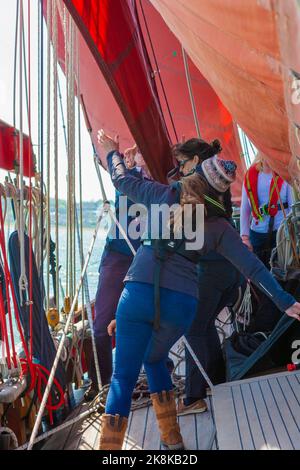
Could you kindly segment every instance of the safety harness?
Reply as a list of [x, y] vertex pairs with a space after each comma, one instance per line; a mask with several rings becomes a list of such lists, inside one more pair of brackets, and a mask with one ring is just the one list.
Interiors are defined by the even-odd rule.
[[[155, 307], [154, 330], [158, 331], [160, 324], [160, 318], [161, 314], [160, 305], [160, 282], [162, 266], [165, 261], [175, 254], [179, 255], [191, 262], [195, 264], [199, 263], [201, 255], [198, 251], [190, 250], [185, 249], [187, 240], [183, 237], [180, 239], [175, 239], [173, 231], [171, 226], [170, 239], [157, 239], [153, 240], [149, 239], [141, 241], [144, 246], [151, 246], [154, 251], [156, 261], [154, 273], [154, 299]], [[210, 196], [204, 195], [204, 199], [216, 209], [219, 215], [226, 217], [226, 210], [222, 204]], [[178, 193], [178, 197], [180, 200], [181, 186], [180, 181], [172, 184], [172, 186]]]
[[256, 164], [250, 167], [245, 176], [245, 186], [250, 203], [251, 204], [252, 214], [257, 224], [267, 216], [270, 216], [268, 228], [268, 238], [265, 245], [265, 250], [269, 250], [272, 245], [272, 237], [274, 226], [275, 217], [279, 210], [286, 209], [288, 208], [288, 203], [279, 204], [280, 193], [284, 180], [278, 175], [274, 174], [270, 186], [268, 203], [261, 206], [259, 206], [258, 197], [258, 181], [259, 171]]
[[[246, 190], [251, 206], [252, 214], [257, 224], [260, 220], [261, 222], [265, 216], [270, 216], [270, 221], [274, 226], [274, 218], [278, 212], [278, 210], [281, 210], [281, 206], [278, 201], [279, 201], [279, 194], [281, 190], [284, 181], [279, 175], [274, 174], [270, 185], [269, 198], [268, 203], [263, 205], [264, 206], [259, 206], [258, 197], [258, 183], [259, 171], [256, 165], [250, 167], [245, 176], [245, 186]], [[288, 203], [284, 203], [284, 208], [288, 207]]]

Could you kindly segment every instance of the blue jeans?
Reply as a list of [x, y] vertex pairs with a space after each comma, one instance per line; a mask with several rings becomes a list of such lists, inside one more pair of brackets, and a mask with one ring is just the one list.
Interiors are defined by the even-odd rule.
[[189, 328], [195, 316], [197, 307], [197, 299], [188, 295], [167, 289], [161, 287], [161, 312], [160, 327], [158, 331], [154, 331], [153, 324], [155, 314], [154, 299], [154, 287], [150, 284], [135, 282], [127, 282], [120, 299], [116, 315], [117, 324], [116, 339], [116, 361], [106, 405], [106, 413], [114, 415], [118, 414], [124, 417], [128, 417], [130, 410], [132, 393], [138, 378], [142, 363], [146, 371], [149, 387], [151, 393], [156, 393], [166, 390], [172, 390], [173, 386], [166, 362], [169, 351], [172, 347]]

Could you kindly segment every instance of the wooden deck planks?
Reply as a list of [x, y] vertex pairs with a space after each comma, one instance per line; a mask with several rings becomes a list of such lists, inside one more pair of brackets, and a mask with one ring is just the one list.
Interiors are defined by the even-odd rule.
[[[160, 440], [159, 433], [155, 416], [152, 406], [133, 411], [129, 417], [128, 428], [123, 447], [124, 450], [160, 450]], [[43, 448], [45, 450], [61, 449], [68, 450], [98, 450], [99, 431], [100, 429], [98, 416], [91, 416], [82, 422], [78, 423], [66, 432], [65, 430], [52, 437]], [[204, 413], [179, 417], [179, 421], [186, 449], [191, 450], [195, 450], [199, 449], [208, 450], [212, 448], [215, 442], [215, 438], [214, 425], [211, 413], [209, 411]], [[84, 411], [79, 406], [78, 413]]]
[[132, 420], [129, 432], [127, 434], [128, 448], [131, 450], [139, 450], [143, 449], [144, 438], [145, 434], [145, 428], [147, 425], [147, 417], [148, 419], [147, 410], [147, 406], [146, 408], [142, 408], [134, 411], [133, 413]]
[[81, 439], [78, 444], [77, 450], [98, 450], [99, 441], [100, 419], [99, 415], [91, 415], [84, 423], [83, 430]]
[[[213, 391], [214, 395], [207, 399], [209, 408], [208, 412], [178, 417], [186, 448], [190, 450], [203, 449], [285, 449], [300, 449], [300, 371], [292, 373], [281, 373], [224, 384], [215, 387]], [[127, 434], [125, 438], [124, 449], [140, 450], [160, 450], [160, 444], [159, 433], [153, 408], [149, 404], [142, 408], [132, 411], [129, 418]], [[89, 450], [98, 448], [99, 430], [99, 415], [94, 415], [56, 434], [44, 445], [43, 449], [68, 449]], [[69, 417], [73, 417], [87, 409], [88, 404], [82, 404]]]
[[217, 386], [214, 391], [213, 399], [219, 448], [235, 450], [240, 449], [254, 449], [258, 450], [273, 449], [300, 449], [300, 389], [299, 372], [294, 373], [280, 373]]
[[154, 411], [152, 406], [149, 406], [148, 409], [147, 424], [145, 429], [146, 431], [143, 447], [146, 450], [156, 450], [160, 448], [160, 441], [159, 432], [158, 428]]
[[[73, 431], [75, 425], [72, 425], [58, 432], [49, 438], [47, 442], [43, 445], [42, 450], [62, 450], [65, 448], [65, 444], [68, 442], [69, 438], [74, 436]], [[80, 405], [69, 415], [68, 419], [72, 419], [79, 415], [82, 411], [82, 406]]]

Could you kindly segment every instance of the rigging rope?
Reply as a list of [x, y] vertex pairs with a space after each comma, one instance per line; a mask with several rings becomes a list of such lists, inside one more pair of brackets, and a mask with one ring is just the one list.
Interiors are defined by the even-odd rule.
[[198, 138], [201, 138], [201, 136], [198, 117], [195, 102], [192, 86], [189, 67], [187, 54], [183, 46], [182, 47], [182, 52], [184, 65], [187, 84], [192, 108], [195, 126], [197, 133]]
[[182, 340], [183, 342], [195, 362], [197, 366], [207, 383], [211, 389], [212, 391], [214, 388], [214, 386], [211, 381], [206, 372], [202, 366], [196, 355], [193, 350], [186, 338], [183, 335]]
[[153, 56], [156, 68], [156, 71], [158, 75], [162, 90], [166, 104], [168, 112], [173, 129], [174, 134], [177, 142], [179, 142], [179, 140], [175, 124], [167, 96], [163, 81], [161, 75], [160, 70], [155, 51], [150, 33], [147, 21], [142, 2], [142, 0], [140, 0], [140, 6], [145, 26], [148, 38]]
[[47, 3], [47, 17], [48, 21], [47, 36], [47, 228], [46, 249], [47, 257], [46, 290], [46, 311], [48, 312], [49, 308], [50, 292], [50, 245], [51, 231], [50, 208], [50, 178], [51, 174], [50, 159], [50, 118], [51, 80], [51, 27], [52, 3], [48, 0]]
[[[272, 174], [278, 198], [285, 222], [287, 220], [287, 216], [278, 186], [278, 178], [277, 180], [276, 175], [273, 171]], [[289, 225], [287, 223], [287, 229], [289, 230], [290, 234], [291, 247], [292, 247], [293, 254], [298, 264], [299, 264], [299, 258], [295, 241], [290, 230], [291, 230]]]
[[[81, 127], [80, 102], [78, 98], [77, 101], [78, 130], [78, 150], [79, 170], [78, 174], [79, 180], [79, 200], [80, 222], [78, 220], [78, 216], [77, 207], [75, 204], [75, 221], [77, 232], [77, 236], [78, 250], [79, 256], [81, 263], [81, 271], [83, 268], [84, 263], [83, 242], [83, 218], [82, 195], [82, 160], [81, 137]], [[80, 345], [79, 358], [83, 357], [82, 356], [85, 333], [85, 325], [84, 296], [86, 288], [86, 280], [87, 278], [86, 275], [83, 283], [82, 296], [82, 340]], [[79, 56], [79, 33], [77, 29], [76, 34], [76, 79], [77, 93], [79, 97], [80, 91], [80, 79]], [[91, 308], [89, 294], [88, 292], [87, 301], [90, 305], [86, 308]], [[90, 324], [91, 329], [93, 328], [93, 324]], [[74, 368], [74, 374], [75, 372], [75, 366]]]
[[[84, 295], [85, 293], [87, 315], [91, 331], [92, 346], [95, 365], [98, 388], [101, 389], [101, 380], [99, 364], [93, 327], [93, 323], [92, 310], [89, 292], [89, 289], [87, 276], [86, 272], [83, 279]], [[81, 209], [81, 219], [80, 230], [78, 223], [78, 215], [75, 211], [77, 232], [78, 246], [83, 270], [84, 261], [83, 248], [83, 235], [82, 231], [83, 227], [82, 218], [82, 206]], [[60, 82], [58, 79], [58, 89], [60, 102], [60, 106], [62, 121], [63, 131], [66, 149], [67, 153], [67, 138], [65, 120], [60, 86]], [[81, 138], [81, 137], [79, 137], [79, 163], [81, 169]], [[79, 136], [81, 135], [80, 112], [80, 104], [78, 99], [78, 104], [79, 108], [78, 112], [79, 116]], [[81, 171], [80, 169], [79, 175], [80, 173], [80, 200], [82, 200], [82, 192]], [[77, 87], [78, 95], [80, 91], [79, 70], [78, 68]], [[105, 192], [101, 174], [98, 176], [100, 179], [100, 185], [103, 189], [104, 193]], [[82, 308], [84, 311], [84, 302], [82, 302]], [[96, 164], [96, 168], [99, 169], [98, 164]]]
[[20, 261], [21, 271], [19, 281], [19, 287], [20, 303], [23, 307], [24, 293], [26, 295], [28, 284], [26, 273], [25, 258], [25, 245], [24, 234], [25, 230], [24, 217], [24, 162], [23, 135], [23, 59], [22, 51], [23, 49], [23, 29], [24, 25], [23, 18], [23, 0], [20, 0], [20, 13], [19, 17], [20, 21], [20, 28], [19, 39], [20, 43], [19, 68], [19, 93], [20, 105], [19, 146], [19, 184], [20, 194], [19, 213], [20, 223], [18, 228], [19, 234], [18, 232], [20, 247]]
[[76, 132], [76, 118], [75, 95], [75, 69], [76, 65], [75, 60], [76, 49], [76, 45], [75, 24], [73, 20], [71, 21], [72, 27], [72, 87], [71, 91], [72, 117], [71, 124], [72, 152], [71, 156], [72, 166], [72, 199], [71, 203], [72, 213], [71, 211], [72, 219], [72, 252], [73, 260], [72, 258], [73, 270], [73, 279], [72, 290], [73, 296], [76, 289], [76, 219], [75, 215], [76, 207], [76, 196], [75, 192], [76, 182], [76, 140], [75, 136]]
[[[22, 347], [25, 354], [25, 358], [20, 360], [22, 371], [21, 377], [25, 374], [30, 374], [30, 380], [29, 387], [27, 391], [28, 395], [33, 389], [36, 389], [39, 399], [42, 400], [43, 392], [43, 384], [45, 385], [47, 381], [46, 376], [49, 375], [49, 371], [40, 364], [34, 364], [32, 361], [32, 356], [29, 352], [27, 344], [24, 335], [22, 326], [20, 320], [19, 312], [14, 289], [8, 264], [6, 252], [6, 246], [4, 232], [4, 222], [2, 210], [2, 204], [0, 204], [0, 248], [1, 246], [5, 277], [7, 297], [7, 308], [10, 328], [10, 332], [13, 354], [14, 367], [16, 368], [18, 364], [14, 340], [14, 334], [12, 320], [12, 312], [10, 300], [12, 297], [14, 313], [17, 325], [18, 331], [20, 335]], [[59, 408], [63, 404], [64, 396], [63, 390], [57, 380], [55, 378], [54, 384], [60, 397], [59, 401], [55, 406], [51, 405], [51, 396], [47, 401], [45, 406], [50, 412]]]
[[29, 165], [30, 169], [29, 188], [29, 324], [30, 346], [30, 357], [32, 360], [33, 352], [33, 304], [32, 300], [33, 294], [33, 262], [32, 239], [32, 220], [33, 210], [32, 203], [33, 205], [32, 194], [32, 185], [31, 170], [33, 161], [32, 156], [31, 133], [31, 17], [30, 0], [28, 0], [28, 6], [27, 4], [28, 12], [28, 116], [29, 138]]
[[[39, 70], [39, 83], [40, 87], [39, 92], [39, 144], [40, 166], [40, 188], [41, 194], [40, 209], [41, 207], [40, 214], [40, 257], [38, 267], [41, 297], [40, 311], [42, 312], [44, 307], [44, 298], [43, 294], [44, 290], [44, 281], [43, 277], [44, 273], [44, 262], [43, 258], [44, 246], [44, 147], [43, 143], [44, 135], [44, 21], [43, 14], [44, 12], [42, 0], [39, 1], [39, 36], [40, 36], [38, 56]], [[44, 322], [41, 322], [41, 332], [40, 337], [41, 343], [40, 352], [43, 357], [45, 353], [45, 345], [43, 340], [44, 336]]]
[[[25, 43], [26, 45], [25, 38], [25, 30], [24, 26], [22, 31], [23, 39], [23, 46], [22, 50], [23, 54], [24, 70], [24, 74], [25, 90], [25, 95], [26, 103], [27, 115], [29, 121], [29, 101], [28, 92], [27, 81], [28, 83], [27, 76], [27, 69], [26, 52], [26, 48]], [[23, 24], [24, 22], [24, 17], [23, 19]]]
[[13, 89], [13, 125], [15, 129], [16, 127], [16, 95], [17, 75], [17, 61], [18, 41], [19, 21], [19, 1], [17, 1], [16, 8], [15, 30], [15, 35], [14, 56], [14, 68]]
[[[84, 101], [83, 95], [81, 93], [81, 103], [84, 116], [86, 124], [86, 127], [90, 136], [90, 138], [93, 150], [93, 156], [95, 169], [97, 174], [102, 195], [103, 201], [107, 201], [107, 198], [103, 183], [100, 168], [100, 159], [92, 138], [92, 129], [87, 112]], [[119, 230], [131, 251], [134, 256], [136, 252], [128, 237], [128, 236], [124, 229], [118, 220], [114, 212], [109, 207], [108, 212]]]
[[46, 404], [54, 379], [56, 370], [58, 365], [68, 331], [69, 331], [69, 327], [73, 318], [78, 297], [82, 284], [84, 276], [86, 272], [93, 250], [94, 246], [103, 216], [104, 208], [102, 208], [97, 223], [87, 255], [85, 262], [76, 291], [72, 304], [71, 309], [69, 314], [64, 328], [53, 364], [47, 384], [45, 389], [44, 394], [34, 426], [32, 432], [28, 446], [28, 450], [32, 449], [36, 436], [38, 432], [39, 428]]
[[55, 196], [55, 233], [56, 255], [56, 306], [59, 312], [60, 310], [60, 295], [59, 282], [60, 278], [59, 273], [60, 268], [59, 263], [60, 258], [59, 255], [59, 230], [58, 211], [59, 207], [58, 200], [59, 193], [58, 178], [58, 135], [57, 137], [58, 129], [58, 86], [59, 84], [58, 79], [57, 56], [57, 15], [56, 0], [52, 0], [53, 21], [52, 29], [53, 35], [53, 93], [54, 119], [54, 174]]

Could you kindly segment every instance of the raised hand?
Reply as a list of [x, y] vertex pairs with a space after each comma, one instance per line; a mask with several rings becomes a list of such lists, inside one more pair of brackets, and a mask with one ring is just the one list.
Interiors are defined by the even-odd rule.
[[137, 151], [137, 146], [135, 143], [134, 146], [126, 149], [124, 152], [124, 156], [129, 156], [129, 157], [133, 156], [134, 157]]
[[118, 151], [119, 149], [119, 137], [118, 135], [113, 138], [109, 136], [105, 133], [103, 129], [101, 129], [98, 133], [97, 135], [98, 141], [102, 146], [105, 152], [108, 153], [112, 151]]

